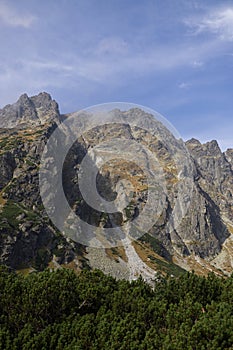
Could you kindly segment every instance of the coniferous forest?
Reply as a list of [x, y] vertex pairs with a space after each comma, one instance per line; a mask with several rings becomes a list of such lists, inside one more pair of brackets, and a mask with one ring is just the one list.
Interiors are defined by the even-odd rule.
[[227, 279], [216, 277], [213, 273], [206, 277], [201, 277], [188, 272], [178, 278], [158, 278], [153, 289], [140, 278], [136, 281], [116, 280], [98, 271], [84, 271], [78, 275], [71, 270], [63, 269], [52, 272], [48, 270], [23, 276], [11, 271], [4, 267], [0, 269], [0, 349], [8, 350], [31, 350], [35, 349], [42, 350], [56, 349], [60, 350], [77, 349], [135, 350], [170, 349], [192, 349], [204, 350], [233, 349], [233, 275]]

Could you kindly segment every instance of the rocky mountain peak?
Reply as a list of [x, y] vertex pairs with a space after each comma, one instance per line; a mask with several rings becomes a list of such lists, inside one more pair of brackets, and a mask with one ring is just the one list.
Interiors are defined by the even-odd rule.
[[[186, 186], [182, 158], [177, 158], [177, 151], [182, 149], [180, 140], [175, 138], [166, 128], [149, 113], [138, 108], [122, 110], [116, 109], [109, 111], [112, 123], [95, 125], [90, 124], [82, 136], [73, 145], [67, 155], [62, 174], [64, 191], [70, 207], [82, 220], [97, 229], [128, 225], [135, 218], [141, 215], [145, 223], [155, 214], [156, 221], [153, 226], [139, 239], [118, 247], [97, 249], [83, 241], [73, 241], [72, 237], [63, 236], [51, 223], [43, 207], [39, 185], [39, 167], [44, 147], [55, 125], [51, 121], [59, 122], [61, 118], [57, 102], [45, 91], [35, 96], [21, 95], [17, 102], [0, 109], [0, 205], [0, 263], [18, 269], [24, 267], [41, 269], [49, 265], [56, 268], [63, 264], [76, 269], [89, 268], [99, 268], [117, 278], [135, 279], [140, 274], [148, 281], [154, 277], [155, 271], [164, 271], [164, 273], [180, 273], [180, 267], [203, 274], [213, 271], [217, 274], [230, 274], [233, 270], [233, 149], [229, 149], [223, 154], [215, 140], [203, 144], [194, 138], [185, 143], [191, 156], [187, 163], [191, 172]], [[100, 167], [96, 181], [99, 194], [108, 201], [114, 199], [116, 192], [125, 194], [118, 203], [120, 209], [115, 214], [99, 211], [86, 203], [79, 186], [79, 170], [84, 157], [88, 157], [95, 168], [106, 153], [109, 160]], [[158, 204], [162, 207], [158, 216], [152, 209], [142, 216], [148, 197], [148, 186], [145, 175], [153, 172], [153, 179], [165, 181], [165, 186], [156, 186], [161, 188]], [[59, 198], [57, 190], [57, 168], [51, 162], [51, 174], [45, 191], [49, 191], [49, 202], [52, 197]], [[136, 143], [144, 147], [137, 149], [136, 157], [125, 159], [121, 156], [125, 146], [130, 152], [130, 145]], [[158, 162], [161, 173], [154, 162], [147, 162], [147, 158], [138, 165], [138, 160], [143, 159], [144, 149], [148, 149]], [[88, 113], [79, 114], [78, 127], [86, 126]], [[109, 147], [111, 139], [121, 138], [123, 149], [113, 142], [112, 152]], [[58, 201], [55, 210], [60, 216], [62, 212], [62, 204]], [[123, 199], [130, 195], [130, 191], [134, 193], [126, 207]], [[124, 187], [125, 180], [133, 184], [133, 191]], [[72, 227], [69, 217], [66, 222], [68, 231]], [[67, 137], [65, 128], [61, 132], [62, 140]], [[85, 241], [91, 235], [89, 231]]]
[[194, 145], [201, 145], [201, 142], [198, 140], [194, 138], [192, 138], [186, 142], [187, 144]]
[[220, 156], [222, 153], [220, 148], [216, 140], [211, 140], [213, 141], [208, 142], [205, 144], [204, 144], [206, 148], [207, 152], [213, 156]]
[[29, 98], [27, 94], [25, 93], [21, 95], [18, 100], [18, 103], [22, 103], [22, 104], [30, 100], [29, 99]]
[[216, 157], [222, 157], [223, 155], [217, 141], [215, 140], [210, 141], [203, 144], [198, 140], [197, 140], [193, 138], [187, 141], [186, 140], [186, 144], [191, 153], [195, 155], [195, 158], [204, 157], [209, 157], [207, 156]]
[[35, 96], [29, 97], [26, 93], [22, 94], [18, 100], [14, 104], [10, 104], [0, 109], [0, 128], [6, 128], [25, 127], [32, 125], [41, 125], [53, 120], [59, 121], [60, 117], [59, 108], [57, 102], [51, 98], [50, 94], [43, 92]]

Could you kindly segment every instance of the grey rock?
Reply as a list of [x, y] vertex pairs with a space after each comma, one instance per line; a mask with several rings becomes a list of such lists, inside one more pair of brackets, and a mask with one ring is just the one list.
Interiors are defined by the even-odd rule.
[[[183, 143], [172, 136], [159, 122], [154, 126], [151, 116], [139, 109], [133, 109], [126, 112], [118, 110], [111, 111], [113, 117], [119, 117], [123, 124], [111, 124], [93, 128], [75, 143], [68, 153], [63, 172], [64, 191], [71, 208], [86, 222], [97, 227], [111, 227], [132, 219], [140, 213], [147, 201], [146, 180], [138, 167], [132, 163], [128, 166], [119, 160], [110, 162], [99, 173], [97, 179], [98, 190], [106, 200], [114, 200], [116, 193], [116, 187], [123, 174], [128, 179], [137, 179], [138, 190], [129, 207], [116, 214], [105, 215], [86, 204], [79, 190], [77, 173], [83, 158], [91, 148], [111, 139], [119, 137], [127, 143], [129, 140], [144, 144], [154, 154], [163, 166], [167, 188], [166, 193], [161, 193], [163, 208], [158, 219], [149, 233], [156, 242], [158, 253], [170, 262], [175, 254], [188, 257], [192, 255], [208, 260], [219, 254], [230, 233], [226, 220], [233, 223], [233, 150], [229, 149], [223, 154], [215, 140], [202, 145], [198, 140], [192, 139], [185, 143], [191, 155], [190, 164], [192, 171], [192, 190], [188, 194], [180, 179], [185, 176], [185, 169], [179, 174], [174, 161], [178, 150], [182, 150]], [[50, 221], [43, 207], [40, 195], [38, 173], [41, 155], [48, 138], [61, 119], [57, 103], [46, 92], [30, 98], [24, 93], [14, 105], [9, 105], [0, 110], [0, 126], [5, 129], [0, 130], [0, 188], [2, 198], [9, 204], [18, 204], [11, 210], [16, 210], [15, 218], [11, 212], [5, 213], [3, 204], [0, 214], [0, 262], [15, 268], [23, 266], [33, 266], [39, 269], [45, 267], [48, 262], [53, 260], [60, 264], [79, 259], [79, 265], [88, 265], [88, 255], [85, 257], [85, 248], [74, 242], [69, 238], [62, 237]], [[57, 183], [52, 181], [59, 173], [53, 163], [54, 159], [48, 159], [48, 164], [51, 168], [51, 183], [44, 184], [43, 190], [55, 199]], [[178, 226], [175, 225], [176, 217], [171, 220], [171, 214], [174, 210], [176, 204], [176, 216], [183, 217]], [[97, 155], [93, 162], [107, 150], [103, 147], [99, 147]], [[126, 124], [127, 118], [133, 122], [135, 118], [140, 127]], [[80, 125], [85, 124], [85, 113], [80, 119]], [[63, 205], [59, 206], [53, 210], [61, 211]], [[123, 201], [119, 204], [119, 208], [124, 208]], [[183, 161], [178, 157], [177, 164]], [[92, 256], [91, 267], [95, 260]], [[138, 158], [142, 155], [139, 149]], [[63, 134], [64, 142], [67, 136]], [[163, 135], [161, 140], [157, 135]]]
[[11, 105], [8, 105], [1, 109], [0, 110], [0, 128], [9, 128], [33, 126], [44, 124], [53, 120], [60, 123], [60, 115], [58, 105], [56, 101], [52, 100], [51, 96], [48, 93], [44, 92], [34, 96], [30, 97], [26, 94], [21, 95], [17, 102]]

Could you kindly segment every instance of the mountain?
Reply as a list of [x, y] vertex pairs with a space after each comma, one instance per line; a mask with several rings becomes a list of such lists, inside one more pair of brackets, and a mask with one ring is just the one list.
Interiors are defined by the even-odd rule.
[[60, 116], [58, 104], [51, 97], [48, 93], [43, 92], [35, 96], [29, 97], [26, 93], [20, 96], [17, 102], [11, 105], [7, 105], [2, 109], [0, 111], [1, 128], [8, 128], [23, 127], [27, 125], [28, 123], [35, 126], [40, 125], [52, 120], [59, 121]]
[[[119, 245], [108, 244], [100, 248], [95, 247], [91, 234], [87, 231], [83, 236], [78, 228], [79, 240], [72, 231], [72, 222], [66, 219], [66, 229], [70, 234], [64, 235], [58, 230], [49, 218], [42, 201], [39, 184], [39, 172], [42, 153], [50, 137], [63, 120], [69, 120], [69, 115], [60, 115], [58, 104], [46, 93], [41, 93], [37, 96], [29, 97], [24, 93], [14, 105], [8, 105], [0, 110], [0, 262], [18, 270], [25, 270], [67, 267], [79, 270], [85, 268], [98, 268], [118, 278], [134, 279], [141, 274], [149, 283], [159, 272], [174, 275], [180, 275], [184, 269], [193, 270], [200, 274], [207, 274], [210, 270], [219, 275], [229, 275], [233, 269], [233, 149], [222, 152], [215, 140], [202, 145], [198, 140], [192, 139], [184, 143], [173, 136], [159, 121], [155, 122], [153, 117], [142, 109], [132, 108], [126, 111], [115, 109], [106, 114], [112, 118], [110, 123], [94, 123], [87, 111], [77, 115], [77, 130], [85, 130], [72, 145], [65, 159], [62, 174], [64, 192], [69, 205], [78, 216], [90, 226], [95, 227], [94, 234], [102, 229], [129, 226], [146, 210], [148, 199], [153, 193], [147, 183], [145, 174], [142, 169], [153, 173], [152, 179], [159, 194], [157, 213], [151, 205], [146, 215], [141, 215], [144, 227], [157, 215], [155, 223], [134, 240], [125, 240]], [[126, 192], [124, 198], [129, 201], [127, 206], [122, 198], [118, 202], [118, 209], [110, 214], [92, 207], [83, 198], [78, 182], [78, 172], [86, 155], [93, 169], [107, 153], [108, 161], [97, 174], [97, 189], [107, 204], [116, 198], [116, 192]], [[56, 200], [57, 206], [53, 209], [55, 214], [62, 218], [64, 214], [62, 205], [59, 201], [57, 180], [58, 172], [53, 162], [58, 161], [61, 156], [58, 151], [49, 161], [53, 167], [50, 176], [48, 203]], [[69, 135], [68, 128], [62, 126], [60, 130], [62, 143], [67, 144]], [[122, 154], [130, 153], [137, 143], [135, 159], [123, 160]], [[147, 161], [143, 157], [145, 148], [149, 150], [149, 154], [156, 162]], [[126, 186], [124, 181], [132, 182], [134, 189]], [[109, 238], [95, 236], [100, 243]], [[157, 161], [162, 172], [156, 167]]]

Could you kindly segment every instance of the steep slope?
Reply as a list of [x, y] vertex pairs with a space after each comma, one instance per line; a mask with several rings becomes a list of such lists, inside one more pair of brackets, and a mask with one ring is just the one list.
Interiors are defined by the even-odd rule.
[[[161, 202], [163, 207], [155, 223], [148, 233], [133, 242], [124, 239], [120, 247], [98, 248], [82, 245], [70, 236], [62, 236], [49, 219], [44, 209], [40, 195], [38, 175], [41, 155], [49, 137], [62, 120], [57, 103], [46, 93], [42, 93], [37, 96], [29, 97], [24, 93], [14, 105], [9, 105], [0, 110], [0, 255], [0, 263], [5, 264], [17, 269], [30, 268], [42, 269], [46, 266], [57, 267], [61, 264], [76, 269], [85, 267], [98, 268], [118, 278], [134, 279], [141, 274], [149, 283], [156, 275], [154, 271], [176, 275], [182, 273], [182, 268], [196, 271], [203, 274], [213, 271], [218, 274], [233, 272], [233, 263], [232, 259], [233, 207], [233, 150], [222, 153], [216, 141], [209, 142], [203, 145], [195, 139], [185, 142], [190, 153], [190, 165], [193, 174], [189, 178], [190, 194], [185, 188], [182, 192], [182, 176], [176, 159], [178, 150], [182, 149], [182, 142], [171, 136], [160, 123], [154, 124], [153, 118], [140, 109], [131, 109], [127, 111], [114, 110], [109, 113], [122, 122], [90, 127], [72, 146], [66, 158], [63, 169], [63, 184], [65, 194], [71, 208], [83, 220], [96, 227], [122, 227], [125, 223], [129, 223], [143, 211], [148, 199], [148, 188], [145, 175], [136, 162], [126, 162], [119, 156], [107, 162], [100, 170], [97, 177], [98, 190], [107, 201], [115, 198], [116, 189], [123, 192], [127, 189], [124, 184], [123, 180], [131, 182], [134, 188], [132, 200], [128, 206], [124, 207], [123, 202], [119, 203], [121, 211], [110, 215], [91, 208], [82, 197], [78, 183], [78, 173], [83, 157], [89, 155], [94, 167], [107, 151], [111, 159], [111, 150], [106, 146], [111, 139], [120, 138], [125, 146], [134, 141], [145, 146], [158, 159], [163, 171], [163, 176], [166, 182], [166, 190], [161, 191]], [[51, 196], [56, 196], [56, 181], [49, 183]], [[80, 118], [80, 129], [85, 123], [85, 112]], [[140, 127], [126, 123], [136, 120]], [[177, 226], [175, 221], [180, 214], [182, 219]], [[174, 219], [171, 225], [172, 212], [175, 212]], [[158, 138], [157, 134], [163, 134], [162, 140]], [[157, 172], [159, 184], [161, 175]], [[137, 156], [139, 160], [141, 155], [140, 151]], [[67, 225], [70, 230], [69, 220]]]
[[[189, 264], [199, 271], [215, 268], [219, 268], [229, 274], [233, 272], [233, 244], [232, 240], [233, 228], [233, 191], [233, 179], [232, 156], [233, 150], [229, 149], [224, 153], [222, 153], [216, 141], [212, 141], [202, 145], [198, 140], [192, 139], [186, 143], [195, 163], [196, 173], [196, 181], [198, 186], [206, 199], [207, 199], [208, 203], [212, 203], [215, 210], [213, 225], [213, 229], [219, 237], [219, 241], [221, 244], [220, 252], [212, 257], [208, 257], [207, 262], [202, 259], [189, 258]], [[183, 264], [180, 260], [174, 260], [183, 266], [187, 264], [188, 260], [183, 260]]]
[[[82, 254], [83, 248], [76, 244], [68, 242], [53, 226], [43, 209], [39, 191], [38, 178], [38, 172], [41, 153], [45, 145], [47, 138], [56, 126], [55, 121], [59, 122], [60, 116], [57, 103], [47, 94], [43, 93], [29, 99], [25, 94], [20, 98], [17, 103], [11, 106], [7, 106], [1, 110], [0, 117], [0, 122], [1, 126], [12, 125], [16, 121], [16, 128], [7, 128], [5, 127], [0, 129], [0, 169], [1, 173], [0, 186], [0, 263], [19, 269], [32, 267], [38, 269], [44, 269], [52, 260], [62, 263], [68, 263], [76, 257], [80, 255], [80, 266], [82, 266]], [[13, 119], [16, 117], [15, 110], [16, 106], [20, 108], [20, 112], [17, 116], [18, 120]], [[32, 112], [32, 122], [30, 118]]]

